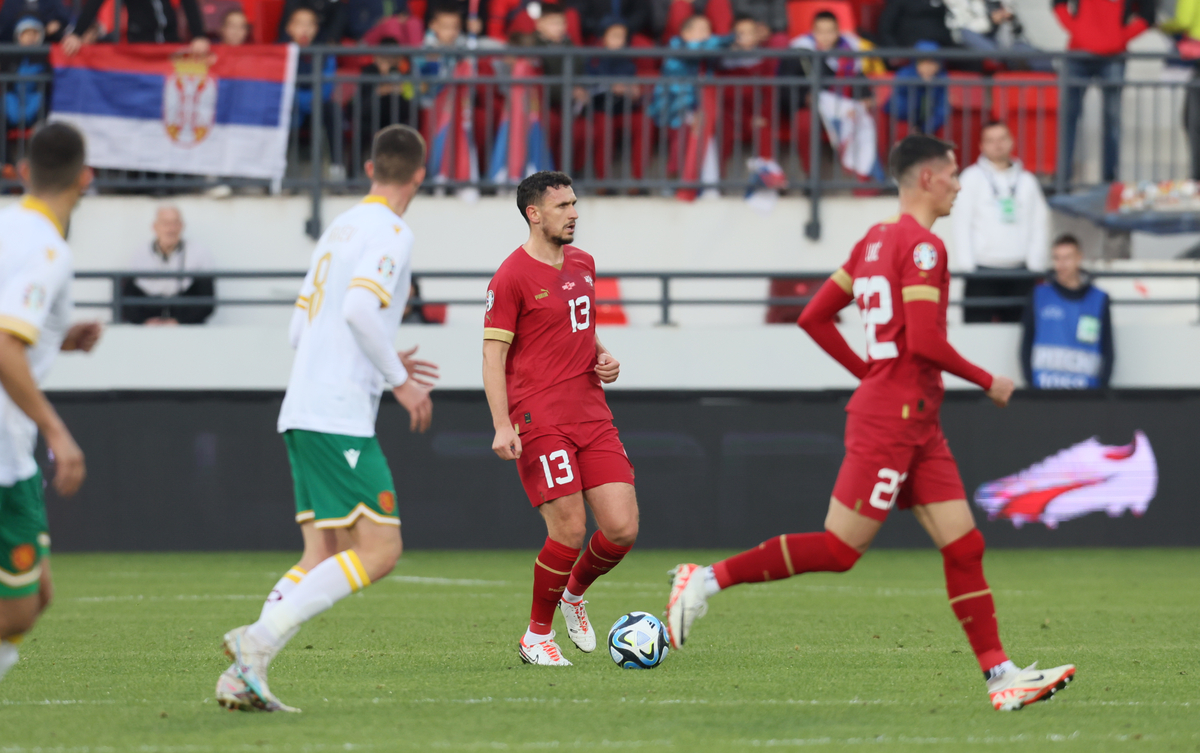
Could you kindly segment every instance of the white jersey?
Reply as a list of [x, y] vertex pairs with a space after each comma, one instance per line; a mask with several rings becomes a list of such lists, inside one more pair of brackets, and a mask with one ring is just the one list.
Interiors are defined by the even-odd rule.
[[336, 218], [320, 238], [296, 305], [307, 311], [307, 326], [300, 340], [278, 422], [278, 430], [299, 429], [334, 434], [364, 437], [374, 436], [380, 396], [386, 385], [384, 377], [359, 346], [342, 312], [346, 291], [353, 287], [365, 288], [379, 297], [389, 338], [394, 338], [406, 306], [411, 282], [411, 251], [415, 239], [409, 226], [378, 197], [368, 196], [364, 201]]
[[[73, 307], [70, 291], [73, 274], [71, 252], [65, 241], [62, 227], [46, 205], [35, 198], [27, 196], [19, 204], [0, 211], [0, 331], [16, 336], [28, 344], [27, 355], [32, 374], [39, 384], [44, 380], [59, 350], [70, 325]], [[37, 466], [33, 456], [38, 432], [35, 423], [0, 390], [0, 486], [10, 486], [36, 475]]]

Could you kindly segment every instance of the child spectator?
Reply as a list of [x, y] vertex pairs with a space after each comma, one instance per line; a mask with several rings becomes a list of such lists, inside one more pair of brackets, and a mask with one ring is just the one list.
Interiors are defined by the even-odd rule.
[[[862, 178], [873, 177], [883, 178], [878, 162], [876, 125], [873, 115], [874, 99], [870, 88], [862, 85], [838, 85], [837, 78], [863, 78], [865, 57], [824, 57], [826, 69], [821, 73], [834, 81], [818, 93], [817, 106], [824, 127], [843, 167]], [[823, 11], [815, 15], [811, 32], [791, 41], [792, 48], [829, 52], [857, 52], [868, 48], [858, 36], [851, 32], [841, 30], [837, 18], [832, 12]], [[807, 68], [812, 63], [804, 58], [801, 64]]]
[[44, 24], [46, 41], [51, 42], [58, 41], [62, 33], [71, 20], [71, 11], [63, 0], [4, 0], [0, 5], [0, 40], [15, 39], [16, 24], [27, 17], [34, 17]]
[[[899, 70], [896, 75], [894, 91], [887, 105], [887, 111], [895, 120], [907, 122], [913, 131], [933, 135], [943, 128], [949, 118], [949, 108], [946, 85], [947, 79], [941, 60], [929, 58], [920, 58]], [[940, 49], [935, 42], [921, 41], [914, 46], [918, 52], [928, 52]]]
[[647, 0], [578, 0], [576, 4], [580, 13], [583, 34], [586, 40], [600, 40], [615, 20], [620, 19], [627, 31], [627, 38], [639, 34], [648, 34], [650, 30], [651, 9]]
[[[722, 108], [724, 123], [722, 130], [722, 162], [726, 161], [732, 154], [735, 140], [745, 144], [757, 145], [755, 156], [767, 159], [774, 159], [774, 141], [771, 126], [771, 114], [774, 110], [777, 99], [775, 86], [748, 86], [730, 85], [722, 88]], [[743, 54], [720, 58], [715, 70], [718, 76], [748, 77], [776, 77], [779, 67], [779, 58], [749, 56], [744, 53], [763, 50], [772, 33], [767, 24], [751, 16], [742, 16], [735, 21], [732, 34], [722, 40], [732, 50]]]
[[[367, 76], [385, 77], [385, 81], [361, 83], [360, 88], [361, 115], [358, 119], [363, 144], [366, 149], [377, 131], [389, 125], [411, 123], [411, 101], [414, 95], [412, 83], [401, 80], [407, 62], [401, 55], [374, 55], [371, 62], [361, 68], [361, 73]], [[390, 36], [380, 40], [376, 46], [387, 47], [398, 47], [398, 41]]]
[[671, 0], [668, 10], [664, 38], [671, 39], [682, 34], [683, 25], [693, 16], [702, 15], [709, 21], [710, 32], [720, 35], [730, 34], [732, 28], [734, 17], [730, 0]]
[[306, 9], [314, 15], [316, 32], [310, 43], [323, 44], [339, 44], [344, 34], [346, 21], [345, 10], [346, 3], [339, 0], [286, 0], [278, 32], [281, 39], [286, 35], [290, 36], [289, 27], [294, 13], [300, 9]]
[[[325, 147], [340, 142], [340, 137], [334, 133], [335, 111], [332, 101], [332, 96], [334, 89], [333, 78], [336, 73], [336, 56], [328, 55], [323, 58], [321, 70], [323, 77], [319, 105], [314, 102], [313, 83], [297, 83], [295, 87], [292, 130], [293, 140], [304, 125], [311, 126], [314, 110], [319, 106]], [[284, 36], [280, 39], [280, 43], [295, 42], [301, 49], [297, 65], [297, 81], [312, 81], [314, 74], [314, 57], [303, 50], [312, 45], [317, 38], [320, 30], [318, 15], [313, 9], [306, 6], [294, 7], [286, 20]], [[338, 172], [343, 166], [337, 165], [333, 169]]]
[[[629, 144], [632, 177], [639, 179], [643, 176], [643, 128], [642, 115], [639, 109], [641, 88], [635, 83], [598, 84], [591, 88], [590, 108], [592, 112], [592, 142], [595, 146], [594, 155], [595, 178], [604, 179], [613, 156], [615, 144]], [[597, 57], [589, 60], [585, 67], [586, 76], [633, 77], [637, 75], [636, 62], [630, 57]], [[627, 48], [630, 32], [624, 18], [611, 16], [601, 23], [601, 46], [607, 50], [621, 50]], [[629, 141], [624, 140], [626, 131], [630, 133]], [[584, 158], [580, 155], [575, 158], [582, 164]]]
[[[649, 111], [650, 115], [660, 127], [669, 129], [668, 138], [668, 174], [677, 175], [684, 161], [685, 134], [696, 121], [695, 114], [699, 106], [700, 88], [695, 84], [682, 81], [656, 85]], [[679, 36], [671, 38], [669, 45], [672, 50], [718, 50], [724, 40], [713, 36], [711, 23], [705, 15], [695, 15], [688, 18], [681, 27]], [[664, 78], [696, 78], [702, 76], [710, 66], [710, 62], [699, 57], [669, 57], [664, 61], [662, 72]]]
[[[6, 86], [4, 108], [8, 128], [29, 129], [42, 118], [45, 99], [44, 94], [46, 83], [33, 81], [15, 81]], [[5, 56], [3, 68], [6, 74], [20, 76], [34, 76], [47, 71], [47, 61], [45, 55], [37, 52], [18, 51]], [[27, 16], [17, 23], [14, 32], [14, 42], [21, 48], [36, 48], [43, 44], [45, 37], [45, 27], [37, 17]]]
[[245, 13], [239, 9], [234, 9], [227, 12], [222, 20], [220, 28], [220, 43], [229, 46], [237, 46], [245, 44], [249, 41], [250, 27]]
[[489, 0], [478, 0], [477, 14], [475, 19], [470, 18], [470, 8], [471, 0], [442, 0], [437, 3], [430, 3], [427, 7], [425, 21], [427, 26], [432, 23], [434, 15], [444, 9], [451, 10], [459, 15], [462, 27], [469, 36], [482, 36], [485, 31], [485, 21], [489, 16]]

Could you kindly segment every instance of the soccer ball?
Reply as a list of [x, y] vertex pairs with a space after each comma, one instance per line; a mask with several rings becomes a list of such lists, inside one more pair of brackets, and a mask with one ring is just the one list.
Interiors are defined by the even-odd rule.
[[668, 643], [664, 627], [659, 619], [647, 612], [632, 612], [619, 618], [610, 630], [608, 637], [608, 647], [612, 658], [619, 667], [631, 669], [650, 669], [660, 664], [664, 659], [668, 651]]

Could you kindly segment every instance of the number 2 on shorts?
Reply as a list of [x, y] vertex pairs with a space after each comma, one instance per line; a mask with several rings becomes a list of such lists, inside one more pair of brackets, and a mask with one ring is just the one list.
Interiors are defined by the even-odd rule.
[[[881, 510], [890, 510], [895, 503], [898, 487], [907, 479], [907, 473], [902, 474], [892, 469], [884, 468], [879, 470], [878, 475], [881, 480], [874, 487], [869, 501], [871, 506]], [[888, 499], [884, 500], [885, 495]]]
[[[552, 488], [557, 484], [561, 485], [569, 483], [574, 480], [573, 471], [570, 464], [568, 455], [565, 450], [559, 450], [546, 455], [539, 456], [542, 464], [546, 479], [548, 488]], [[559, 471], [564, 471], [565, 475], [561, 477], [554, 477], [551, 470], [550, 461], [561, 459], [557, 467]]]

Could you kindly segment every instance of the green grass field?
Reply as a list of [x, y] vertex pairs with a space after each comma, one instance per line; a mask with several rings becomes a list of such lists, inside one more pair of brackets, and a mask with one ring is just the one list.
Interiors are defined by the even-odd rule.
[[[294, 558], [286, 554], [60, 555], [54, 561], [58, 601], [23, 646], [22, 661], [0, 685], [0, 751], [333, 751], [634, 749], [692, 751], [785, 748], [915, 750], [1200, 750], [1200, 550], [996, 551], [986, 559], [1007, 649], [1016, 662], [1077, 663], [1078, 679], [1053, 701], [1005, 715], [991, 710], [966, 641], [945, 601], [939, 554], [930, 552], [871, 552], [846, 575], [809, 575], [777, 583], [738, 587], [715, 598], [688, 646], [651, 671], [620, 670], [603, 651], [584, 656], [563, 640], [572, 669], [522, 666], [514, 648], [527, 620], [532, 552], [412, 552], [390, 577], [311, 622], [274, 662], [271, 688], [303, 714], [229, 713], [211, 699], [216, 678], [226, 665], [217, 648], [222, 631], [256, 617], [261, 598]], [[661, 612], [667, 591], [666, 570], [682, 558], [708, 562], [719, 552], [637, 552], [589, 593], [591, 616], [603, 630], [627, 610]]]

